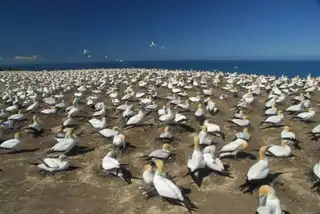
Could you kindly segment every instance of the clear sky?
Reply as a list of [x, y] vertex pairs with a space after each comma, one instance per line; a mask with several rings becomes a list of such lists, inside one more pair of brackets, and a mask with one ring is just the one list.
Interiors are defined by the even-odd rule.
[[[37, 61], [42, 62], [97, 61], [122, 59], [126, 60], [183, 59], [238, 58], [320, 58], [320, 9], [318, 0], [157, 0], [56, 0], [52, 1], [36, 0], [2, 0], [0, 4], [0, 56], [3, 62]], [[156, 46], [150, 47], [151, 40], [155, 42]], [[88, 53], [83, 55], [83, 49], [87, 49]], [[88, 58], [89, 53], [93, 57]]]

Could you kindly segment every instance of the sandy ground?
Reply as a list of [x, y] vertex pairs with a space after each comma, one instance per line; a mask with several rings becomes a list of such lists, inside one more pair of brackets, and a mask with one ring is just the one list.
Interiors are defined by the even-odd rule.
[[[168, 204], [155, 197], [146, 201], [138, 188], [143, 185], [141, 180], [133, 180], [132, 184], [128, 185], [118, 178], [101, 176], [98, 172], [102, 159], [108, 151], [111, 141], [93, 132], [93, 128], [87, 122], [89, 118], [78, 118], [81, 125], [76, 131], [81, 140], [80, 147], [76, 153], [71, 154], [72, 164], [78, 168], [66, 172], [50, 175], [39, 172], [35, 166], [28, 164], [40, 157], [44, 157], [45, 151], [54, 144], [53, 134], [49, 129], [59, 126], [64, 117], [64, 113], [59, 113], [59, 116], [44, 116], [39, 114], [43, 126], [46, 130], [44, 137], [34, 138], [29, 134], [23, 137], [25, 143], [20, 154], [0, 154], [0, 168], [4, 171], [0, 172], [0, 213], [14, 213], [18, 214], [31, 213], [35, 214], [82, 213], [187, 213], [185, 208]], [[224, 159], [223, 162], [230, 165], [230, 171], [233, 177], [210, 176], [205, 178], [200, 188], [193, 184], [191, 178], [182, 176], [187, 172], [186, 163], [192, 152], [191, 144], [193, 139], [188, 132], [181, 132], [173, 128], [173, 134], [179, 139], [172, 143], [172, 149], [179, 155], [167, 163], [166, 170], [174, 177], [174, 181], [181, 186], [191, 189], [190, 198], [195, 204], [199, 206], [198, 213], [215, 214], [225, 214], [229, 213], [244, 214], [254, 213], [257, 206], [258, 192], [242, 194], [238, 186], [244, 182], [246, 174], [249, 168], [256, 160], [247, 159], [236, 160]], [[292, 214], [315, 214], [320, 213], [320, 197], [309, 188], [312, 184], [307, 174], [308, 167], [312, 167], [320, 157], [320, 142], [311, 142], [306, 135], [315, 125], [290, 120], [290, 116], [285, 116], [286, 124], [290, 124], [301, 142], [302, 150], [293, 150], [295, 157], [287, 159], [277, 159], [271, 158], [269, 164], [271, 173], [284, 172], [276, 180], [284, 185], [277, 185], [277, 196], [281, 199], [282, 208]], [[128, 137], [128, 141], [136, 147], [125, 151], [121, 158], [121, 163], [128, 163], [133, 175], [141, 177], [144, 164], [139, 157], [161, 147], [161, 144], [154, 141], [154, 137], [161, 133], [157, 125], [146, 130], [134, 128], [124, 132]], [[252, 136], [247, 152], [257, 155], [257, 151], [264, 140], [273, 140], [279, 143], [280, 129], [259, 130], [258, 124], [263, 119], [262, 112], [266, 95], [264, 92], [246, 112], [250, 116], [251, 124], [250, 132]], [[220, 138], [213, 137], [219, 143], [216, 147], [220, 148], [232, 139], [236, 130], [227, 126], [223, 121], [229, 119], [233, 113], [230, 109], [237, 101], [231, 95], [227, 101], [222, 101], [218, 99], [222, 91], [216, 87], [212, 98], [221, 111], [215, 116], [209, 116], [209, 120], [220, 125], [223, 131], [227, 135], [225, 143]], [[108, 119], [108, 125], [124, 125], [118, 119], [114, 120]], [[84, 105], [82, 115], [90, 117], [90, 109]], [[14, 135], [15, 131], [6, 131], [4, 136], [8, 139]], [[195, 126], [199, 127], [193, 116], [194, 112], [186, 113], [191, 118]], [[291, 104], [288, 98], [288, 102], [277, 107], [284, 109]], [[166, 95], [168, 90], [160, 90], [160, 96]], [[110, 103], [110, 98], [100, 97], [106, 103]], [[315, 93], [313, 99], [319, 99], [319, 92]], [[115, 115], [115, 111], [109, 110], [108, 115]], [[29, 119], [26, 125], [31, 123], [31, 115], [28, 115]], [[147, 117], [151, 119], [157, 114], [151, 114]], [[196, 110], [196, 105], [192, 105], [192, 110]], [[319, 113], [314, 120], [319, 121]], [[42, 105], [41, 110], [47, 107]], [[194, 95], [194, 90], [189, 92]], [[162, 104], [163, 100], [156, 103]], [[91, 95], [88, 91], [85, 95]]]

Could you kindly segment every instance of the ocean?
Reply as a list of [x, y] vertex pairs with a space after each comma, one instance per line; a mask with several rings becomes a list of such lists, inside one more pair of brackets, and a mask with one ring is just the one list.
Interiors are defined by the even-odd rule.
[[310, 72], [312, 76], [320, 77], [320, 60], [185, 60], [183, 61], [148, 61], [114, 62], [97, 62], [75, 63], [33, 64], [6, 66], [0, 66], [3, 69], [10, 68], [14, 69], [35, 70], [80, 69], [99, 68], [154, 68], [173, 69], [196, 70], [208, 70], [212, 71], [217, 70], [221, 70], [227, 72], [233, 72], [253, 74], [272, 75], [281, 76], [282, 74], [291, 77], [299, 75], [300, 76], [307, 76]]

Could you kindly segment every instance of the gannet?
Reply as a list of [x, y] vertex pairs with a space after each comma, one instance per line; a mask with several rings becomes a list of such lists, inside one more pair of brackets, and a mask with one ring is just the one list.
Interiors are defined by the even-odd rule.
[[308, 133], [309, 137], [311, 137], [311, 140], [316, 141], [320, 138], [320, 124], [316, 126], [311, 130], [313, 131], [309, 132]]
[[73, 136], [73, 132], [74, 128], [69, 128], [65, 136], [65, 138], [61, 138], [61, 139], [56, 138], [56, 139], [58, 142], [52, 147], [50, 149], [48, 152], [48, 153], [57, 152], [62, 152], [62, 154], [66, 154], [73, 149], [76, 145], [78, 141], [77, 139], [76, 141], [74, 134]]
[[160, 134], [161, 135], [157, 138], [156, 139], [162, 140], [162, 141], [170, 143], [168, 142], [171, 142], [173, 139], [173, 137], [169, 130], [169, 128], [167, 125], [164, 129], [164, 132]]
[[236, 140], [231, 142], [224, 146], [222, 148], [219, 152], [218, 155], [219, 158], [228, 156], [235, 157], [237, 156], [238, 152], [240, 152], [244, 150], [248, 147], [248, 142], [246, 140], [240, 139], [236, 139]]
[[202, 107], [202, 104], [199, 103], [198, 106], [197, 111], [196, 109], [195, 115], [197, 119], [198, 120], [199, 120], [201, 124], [203, 123], [205, 119], [205, 115], [204, 110]]
[[209, 123], [207, 119], [206, 121], [205, 119], [204, 124], [207, 128], [207, 132], [211, 134], [220, 136], [224, 141], [225, 139], [225, 134], [221, 131], [220, 126], [217, 125], [212, 123]]
[[121, 130], [117, 127], [115, 125], [112, 129], [106, 128], [99, 131], [100, 134], [107, 138], [109, 138], [113, 137], [118, 134], [119, 134], [119, 130]]
[[187, 164], [189, 172], [187, 175], [190, 174], [194, 182], [199, 186], [200, 186], [199, 180], [200, 178], [199, 170], [204, 168], [206, 164], [202, 153], [200, 149], [199, 138], [197, 134], [195, 132], [194, 137], [194, 149], [191, 158], [189, 158]]
[[248, 142], [249, 140], [250, 142], [251, 136], [249, 133], [249, 129], [246, 127], [245, 127], [242, 132], [237, 132], [235, 138], [236, 139], [242, 139]]
[[253, 165], [252, 165], [248, 171], [245, 183], [239, 186], [241, 190], [243, 190], [247, 188], [246, 192], [252, 190], [253, 185], [254, 185], [262, 180], [266, 179], [268, 175], [269, 171], [268, 164], [268, 159], [265, 155], [265, 153], [268, 148], [267, 146], [262, 146], [259, 151], [259, 161]]
[[96, 118], [93, 118], [88, 121], [95, 129], [99, 129], [100, 130], [105, 128], [106, 126], [106, 117], [102, 117], [102, 119], [101, 120]]
[[15, 150], [18, 146], [22, 145], [23, 141], [21, 139], [21, 133], [19, 132], [17, 132], [14, 137], [15, 138], [11, 139], [5, 141], [0, 144], [0, 149], [4, 149]]
[[279, 157], [289, 157], [291, 154], [291, 148], [288, 144], [288, 141], [286, 140], [282, 140], [280, 145], [269, 145], [267, 151], [266, 149], [266, 154], [270, 156]]
[[271, 125], [267, 127], [277, 126], [281, 123], [284, 117], [283, 112], [282, 110], [279, 110], [277, 115], [271, 116], [267, 118], [259, 124], [261, 125], [265, 124], [269, 124]]
[[[269, 211], [269, 213], [270, 214], [284, 214], [280, 206], [280, 201], [278, 198], [275, 194], [275, 192], [274, 188], [268, 185], [264, 185], [259, 188], [259, 207], [264, 207], [265, 207], [264, 209]], [[261, 214], [265, 214], [265, 213], [261, 213], [261, 211], [258, 213]], [[260, 209], [258, 208], [260, 210], [262, 209], [260, 208]]]
[[108, 152], [106, 156], [103, 158], [102, 163], [103, 172], [107, 175], [111, 175], [116, 176], [127, 182], [129, 184], [133, 183], [131, 181], [132, 176], [129, 170], [124, 167], [125, 165], [119, 163], [119, 160], [117, 159], [119, 155], [117, 151], [113, 150], [109, 152]]
[[319, 162], [315, 164], [312, 170], [312, 174], [315, 180], [315, 182], [312, 187], [313, 188], [317, 188], [317, 190], [320, 194], [320, 159]]
[[305, 122], [310, 122], [310, 120], [315, 114], [315, 112], [313, 108], [309, 108], [308, 111], [309, 112], [304, 112], [300, 113], [292, 119], [298, 119]]
[[38, 135], [43, 133], [44, 130], [41, 128], [39, 123], [38, 118], [35, 114], [33, 117], [33, 123], [29, 125], [29, 126], [25, 129], [30, 130], [35, 134]]
[[228, 175], [228, 174], [223, 164], [219, 158], [214, 156], [216, 149], [217, 148], [213, 145], [211, 145], [206, 147], [205, 147], [203, 151], [203, 156], [206, 163], [206, 166], [210, 169], [214, 171], [214, 172], [221, 173], [224, 175]]
[[53, 172], [67, 170], [71, 164], [70, 163], [70, 162], [66, 156], [62, 154], [57, 158], [51, 158], [37, 159], [41, 162], [39, 163], [32, 163], [32, 164], [37, 166], [38, 169], [50, 172]]
[[163, 160], [156, 160], [157, 171], [156, 172], [153, 179], [153, 183], [156, 190], [159, 195], [164, 199], [180, 204], [185, 207], [190, 211], [196, 209], [196, 206], [189, 201], [183, 194], [179, 188], [179, 187], [174, 184], [173, 182], [166, 178], [162, 176], [164, 172], [164, 164]]

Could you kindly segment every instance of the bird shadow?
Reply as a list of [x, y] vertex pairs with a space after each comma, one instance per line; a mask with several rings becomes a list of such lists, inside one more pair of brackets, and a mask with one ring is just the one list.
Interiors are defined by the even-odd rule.
[[7, 154], [16, 154], [29, 153], [34, 152], [39, 150], [39, 148], [34, 148], [36, 149], [24, 149], [11, 151], [6, 153]]
[[261, 186], [266, 185], [270, 185], [274, 187], [276, 190], [276, 186], [281, 185], [282, 187], [283, 183], [277, 182], [276, 179], [282, 174], [284, 174], [284, 172], [278, 172], [276, 173], [271, 173], [264, 179], [255, 180], [251, 180], [249, 181], [246, 177], [246, 182], [239, 186], [240, 190], [244, 193], [248, 193], [253, 194], [253, 192], [260, 188]]
[[252, 154], [247, 152], [241, 151], [242, 152], [238, 152], [236, 156], [231, 155], [225, 156], [220, 157], [221, 160], [230, 158], [237, 159], [244, 159], [257, 160], [257, 157], [256, 156]]
[[76, 170], [82, 167], [74, 166], [69, 166], [68, 169], [63, 170], [59, 171], [49, 172], [44, 170], [40, 170], [41, 175], [46, 176], [54, 176], [59, 175], [65, 172], [71, 172]]
[[75, 148], [68, 152], [67, 155], [69, 156], [73, 156], [85, 154], [89, 152], [94, 151], [95, 148], [91, 148], [83, 146], [75, 146]]

